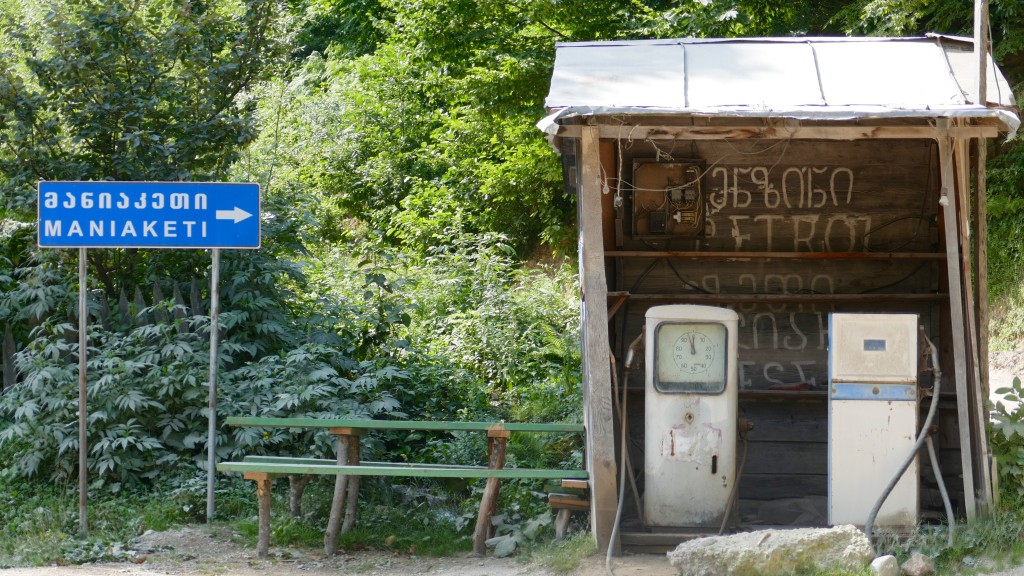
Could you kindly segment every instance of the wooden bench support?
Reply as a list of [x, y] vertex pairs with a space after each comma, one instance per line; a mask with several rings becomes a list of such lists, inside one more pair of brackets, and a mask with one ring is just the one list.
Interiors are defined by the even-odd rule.
[[[330, 515], [327, 529], [325, 533], [324, 548], [325, 555], [331, 556], [337, 552], [337, 542], [339, 534], [350, 530], [355, 521], [358, 499], [359, 477], [345, 474], [339, 474], [336, 479]], [[337, 465], [342, 466], [358, 466], [360, 462], [360, 446], [359, 437], [362, 431], [349, 427], [337, 427], [329, 429], [336, 437]]]
[[[580, 424], [550, 424], [485, 422], [395, 421], [380, 420], [232, 417], [225, 420], [228, 425], [238, 426], [328, 429], [338, 439], [336, 460], [280, 456], [246, 456], [242, 462], [220, 462], [216, 469], [222, 472], [239, 472], [256, 483], [259, 506], [259, 529], [257, 555], [262, 559], [268, 556], [270, 539], [271, 489], [273, 479], [283, 476], [290, 478], [290, 510], [293, 516], [300, 516], [300, 500], [308, 475], [334, 475], [336, 479], [330, 515], [324, 539], [325, 555], [336, 553], [339, 533], [349, 532], [356, 522], [360, 479], [364, 475], [433, 478], [486, 478], [487, 482], [481, 502], [473, 538], [474, 555], [483, 555], [486, 551], [486, 542], [493, 533], [492, 519], [497, 507], [501, 478], [556, 479], [587, 479], [587, 472], [579, 470], [539, 469], [505, 469], [507, 442], [511, 432], [579, 433], [585, 431]], [[361, 462], [359, 437], [370, 429], [391, 430], [488, 431], [488, 466], [479, 466], [394, 462]]]
[[[339, 474], [336, 478], [330, 514], [324, 538], [324, 552], [327, 557], [335, 554], [337, 550], [337, 540], [342, 520], [343, 509], [346, 497], [347, 486], [349, 475]], [[348, 438], [340, 435], [337, 438], [337, 465], [342, 466], [348, 465]]]
[[559, 509], [556, 515], [555, 524], [554, 522], [555, 536], [556, 540], [560, 540], [564, 539], [566, 534], [571, 517], [571, 511], [568, 509]]
[[[348, 498], [343, 525], [341, 531], [343, 534], [349, 532], [355, 524], [358, 505], [358, 494], [361, 478], [361, 476], [354, 475], [349, 478]], [[348, 445], [349, 455], [349, 465], [360, 465], [360, 445], [357, 437]]]
[[273, 476], [267, 473], [259, 472], [248, 472], [244, 474], [244, 478], [255, 481], [257, 490], [258, 506], [258, 537], [257, 554], [258, 558], [263, 559], [267, 557], [269, 549], [270, 527], [271, 488]]
[[311, 476], [292, 474], [288, 476], [289, 482], [289, 508], [290, 514], [294, 519], [298, 519], [302, 517], [301, 507], [301, 503], [305, 488], [312, 478]]
[[[491, 537], [493, 530], [491, 520], [496, 510], [500, 486], [500, 478], [492, 477], [487, 479], [478, 514], [477, 522], [473, 537], [473, 555], [482, 557], [486, 552], [486, 541]], [[509, 431], [502, 429], [490, 429], [488, 433], [488, 470], [499, 470], [504, 468]]]
[[554, 527], [556, 539], [560, 540], [564, 538], [570, 521], [572, 512], [577, 511], [590, 511], [590, 501], [587, 495], [588, 485], [587, 480], [571, 479], [562, 479], [561, 484], [563, 489], [575, 491], [575, 493], [562, 493], [554, 492], [549, 494], [548, 499], [549, 507], [557, 510]]

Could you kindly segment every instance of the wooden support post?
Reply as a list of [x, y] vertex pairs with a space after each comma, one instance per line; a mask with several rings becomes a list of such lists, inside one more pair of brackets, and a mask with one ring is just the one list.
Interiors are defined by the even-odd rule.
[[555, 521], [554, 527], [556, 540], [561, 540], [565, 537], [571, 517], [571, 510], [564, 508], [558, 510]]
[[[983, 138], [978, 138], [975, 159], [975, 224], [974, 263], [976, 294], [975, 302], [977, 323], [980, 382], [979, 390], [983, 407], [990, 394], [989, 369], [989, 325], [987, 255], [988, 232], [987, 223], [987, 196], [986, 177], [987, 141]], [[993, 467], [993, 460], [989, 448], [984, 455], [990, 484], [989, 491], [993, 503], [998, 502], [997, 478]]]
[[[977, 291], [976, 299], [979, 339], [980, 370], [983, 381], [981, 392], [986, 400], [989, 394], [988, 371], [988, 318], [987, 261], [987, 202], [986, 179], [987, 141], [984, 136], [979, 135], [976, 140], [977, 146], [975, 173], [975, 272]], [[974, 42], [976, 55], [978, 60], [977, 97], [976, 103], [987, 107], [987, 98], [989, 38], [989, 6], [988, 0], [975, 0], [975, 14], [974, 18], [975, 32]]]
[[968, 369], [968, 403], [972, 438], [971, 455], [977, 475], [976, 481], [977, 499], [984, 510], [991, 501], [990, 489], [991, 485], [990, 471], [987, 459], [988, 450], [987, 433], [985, 429], [986, 416], [985, 401], [981, 394], [982, 384], [979, 334], [976, 316], [975, 296], [971, 257], [972, 237], [969, 222], [971, 207], [969, 198], [970, 184], [969, 142], [964, 139], [955, 140], [954, 155], [959, 184], [957, 192], [958, 208], [958, 219], [961, 242], [961, 267], [963, 271], [963, 307], [965, 316]]
[[[360, 484], [361, 476], [356, 475], [349, 478], [348, 497], [345, 513], [344, 522], [341, 531], [343, 533], [348, 533], [355, 524], [358, 507], [358, 493]], [[357, 437], [352, 437], [348, 447], [348, 460], [350, 465], [359, 465], [361, 460], [361, 455], [360, 444]]]
[[308, 475], [297, 475], [293, 474], [288, 476], [289, 484], [289, 509], [291, 517], [297, 519], [301, 517], [301, 501], [306, 486], [312, 477]]
[[611, 538], [617, 505], [617, 474], [611, 392], [611, 377], [609, 365], [609, 341], [607, 303], [607, 286], [602, 228], [602, 196], [605, 184], [601, 175], [600, 152], [600, 129], [595, 126], [583, 126], [581, 134], [579, 213], [579, 238], [580, 278], [582, 293], [582, 310], [584, 421], [586, 429], [585, 453], [587, 470], [591, 484], [591, 530], [600, 551], [607, 551], [610, 545], [618, 549], [618, 543], [612, 543]]
[[259, 472], [252, 472], [242, 475], [246, 479], [255, 481], [256, 485], [258, 504], [258, 534], [257, 557], [264, 560], [268, 555], [270, 536], [271, 490], [273, 478], [270, 474]]
[[988, 239], [986, 175], [987, 143], [985, 139], [978, 139], [975, 161], [975, 249], [974, 260], [977, 298], [976, 302], [979, 338], [980, 371], [983, 380], [982, 393], [986, 399], [989, 394], [988, 370], [989, 338], [988, 324], [989, 320], [988, 304], [987, 243]]
[[[491, 519], [496, 509], [500, 487], [500, 478], [488, 478], [481, 501], [476, 525], [473, 537], [473, 556], [483, 556], [486, 551], [486, 540], [491, 537], [493, 530]], [[503, 469], [506, 457], [507, 441], [509, 437], [509, 431], [496, 427], [488, 431], [488, 469]]]
[[[335, 554], [337, 550], [337, 541], [342, 521], [343, 509], [345, 504], [348, 475], [339, 474], [336, 479], [329, 519], [324, 539], [324, 552], [327, 557]], [[359, 441], [344, 433], [336, 433], [337, 442], [336, 449], [337, 455], [336, 464], [343, 466], [348, 464], [348, 446], [351, 441]]]
[[976, 513], [976, 493], [974, 484], [973, 461], [971, 454], [971, 422], [968, 395], [964, 313], [962, 308], [960, 247], [958, 231], [956, 179], [954, 174], [953, 157], [950, 139], [947, 132], [949, 120], [939, 119], [941, 136], [937, 139], [940, 165], [941, 183], [940, 204], [943, 210], [943, 216], [949, 290], [949, 308], [954, 359], [954, 380], [957, 397], [958, 419], [966, 515], [969, 520], [974, 520]]

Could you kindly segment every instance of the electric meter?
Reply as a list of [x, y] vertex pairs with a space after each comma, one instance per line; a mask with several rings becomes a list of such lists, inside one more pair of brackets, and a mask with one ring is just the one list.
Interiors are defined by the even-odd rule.
[[702, 191], [703, 161], [677, 162], [637, 161], [634, 165], [632, 186], [633, 190], [633, 235], [638, 238], [697, 237], [703, 233], [706, 200]]

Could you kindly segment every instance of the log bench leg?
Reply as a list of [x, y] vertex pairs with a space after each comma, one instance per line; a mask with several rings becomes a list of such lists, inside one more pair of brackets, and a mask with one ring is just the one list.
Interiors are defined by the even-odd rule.
[[312, 477], [308, 475], [289, 475], [289, 502], [290, 514], [293, 518], [298, 519], [302, 517], [301, 507], [301, 503], [305, 488]]
[[[500, 487], [500, 478], [488, 478], [479, 509], [477, 521], [473, 537], [473, 556], [483, 556], [486, 552], [486, 541], [491, 535], [493, 531], [491, 524], [491, 519], [496, 509]], [[506, 430], [488, 430], [488, 469], [503, 469], [505, 463], [507, 442], [510, 433]]]
[[[341, 530], [342, 533], [348, 533], [354, 525], [356, 519], [358, 503], [358, 494], [361, 477], [357, 475], [350, 478], [348, 484], [348, 497], [343, 524]], [[359, 465], [361, 456], [360, 451], [360, 444], [357, 438], [353, 438], [348, 445], [348, 460], [350, 465]]]
[[[348, 475], [337, 475], [328, 524], [324, 539], [324, 552], [326, 556], [333, 556], [337, 550], [337, 541], [342, 520], [343, 509], [345, 504]], [[348, 448], [351, 438], [343, 435], [337, 435], [337, 464], [343, 466], [348, 464]]]
[[273, 477], [269, 473], [256, 472], [244, 473], [244, 479], [254, 480], [256, 484], [258, 503], [258, 536], [257, 555], [259, 559], [264, 559], [268, 556], [270, 536], [271, 490]]
[[571, 510], [563, 508], [558, 510], [554, 525], [556, 541], [564, 539], [571, 517]]

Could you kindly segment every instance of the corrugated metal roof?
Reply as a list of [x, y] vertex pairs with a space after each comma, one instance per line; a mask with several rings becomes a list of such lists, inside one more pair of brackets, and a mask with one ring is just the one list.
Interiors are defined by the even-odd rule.
[[556, 47], [555, 65], [546, 106], [558, 116], [612, 114], [676, 114], [772, 116], [805, 119], [849, 119], [871, 117], [996, 117], [1007, 131], [1015, 132], [1019, 123], [1010, 86], [990, 58], [986, 107], [972, 102], [977, 64], [971, 39], [931, 35], [911, 38], [795, 38], [683, 39], [560, 43]]

